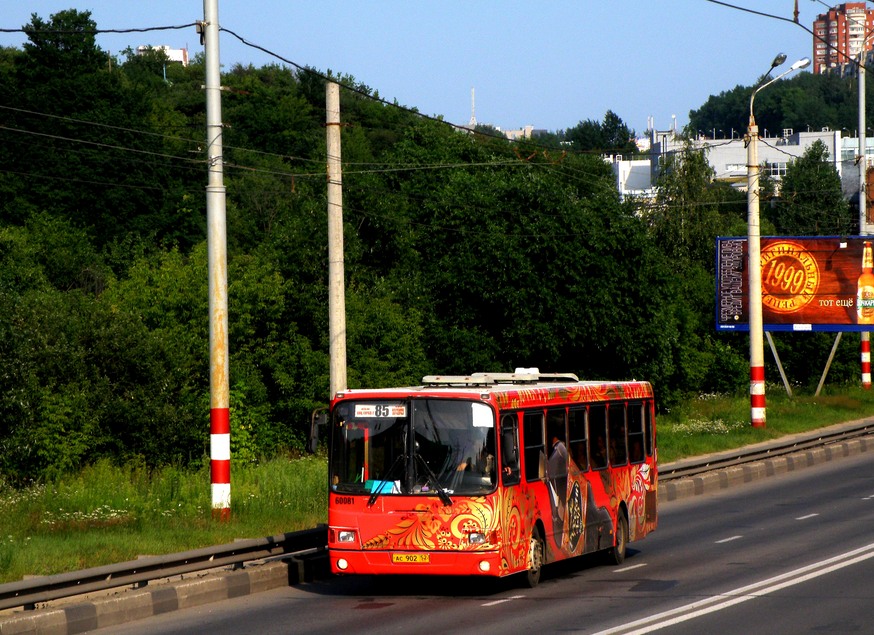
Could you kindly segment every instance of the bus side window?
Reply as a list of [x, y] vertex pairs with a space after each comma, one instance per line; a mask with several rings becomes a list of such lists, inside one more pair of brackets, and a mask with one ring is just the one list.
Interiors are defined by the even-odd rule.
[[545, 478], [546, 464], [546, 450], [544, 434], [544, 416], [542, 411], [524, 412], [523, 419], [524, 463], [526, 482], [536, 481]]
[[653, 411], [654, 407], [652, 402], [651, 401], [644, 403], [645, 426], [645, 450], [647, 456], [652, 456], [654, 452], [654, 438]]
[[608, 410], [608, 419], [610, 458], [610, 465], [615, 466], [619, 466], [627, 464], [628, 455], [627, 450], [626, 423], [626, 418], [625, 405], [621, 403], [611, 405]]
[[628, 435], [628, 443], [631, 463], [640, 463], [644, 461], [644, 411], [645, 405], [640, 403], [629, 403], [627, 411]]
[[588, 462], [586, 440], [586, 410], [583, 408], [571, 408], [568, 413], [569, 435], [569, 451], [570, 457], [581, 471], [588, 469]]
[[590, 465], [594, 469], [604, 469], [607, 465], [607, 426], [606, 405], [593, 405], [589, 407], [588, 422], [588, 432]]
[[518, 426], [515, 414], [506, 414], [501, 417], [501, 466], [502, 482], [505, 486], [518, 484], [520, 480], [518, 441]]

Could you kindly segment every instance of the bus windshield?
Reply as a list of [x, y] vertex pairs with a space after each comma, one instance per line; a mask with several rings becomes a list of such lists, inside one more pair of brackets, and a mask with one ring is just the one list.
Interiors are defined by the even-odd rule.
[[488, 405], [476, 401], [439, 399], [407, 399], [409, 400], [345, 401], [335, 405], [331, 426], [331, 485], [334, 492], [379, 495], [407, 494], [436, 495], [483, 495], [494, 490], [496, 483], [495, 454], [495, 414]]

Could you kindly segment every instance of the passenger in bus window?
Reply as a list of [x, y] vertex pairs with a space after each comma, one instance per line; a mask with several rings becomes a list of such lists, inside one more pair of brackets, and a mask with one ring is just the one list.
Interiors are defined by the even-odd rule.
[[567, 464], [568, 454], [567, 449], [562, 439], [555, 434], [551, 441], [551, 450], [548, 462], [548, 467], [550, 478], [566, 478], [567, 474]]
[[507, 445], [503, 455], [503, 462], [502, 473], [508, 477], [519, 471], [518, 460], [515, 454], [515, 449], [510, 449]]
[[516, 425], [512, 415], [508, 415], [502, 418], [501, 447], [501, 462], [502, 482], [506, 485], [518, 484], [520, 477], [518, 444]]
[[557, 434], [553, 434], [551, 441], [552, 445], [547, 467], [551, 491], [550, 496], [552, 504], [553, 520], [556, 525], [560, 525], [565, 516], [565, 512], [567, 489], [567, 472], [568, 454], [567, 449], [563, 441]]

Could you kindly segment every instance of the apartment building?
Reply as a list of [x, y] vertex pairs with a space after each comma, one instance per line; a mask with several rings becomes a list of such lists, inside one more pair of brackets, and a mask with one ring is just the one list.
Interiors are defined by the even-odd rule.
[[867, 37], [874, 33], [874, 9], [868, 9], [865, 2], [850, 2], [841, 4], [818, 16], [813, 25], [813, 73], [820, 74], [827, 72], [842, 72], [846, 65], [857, 63], [862, 51], [871, 51], [873, 38]]

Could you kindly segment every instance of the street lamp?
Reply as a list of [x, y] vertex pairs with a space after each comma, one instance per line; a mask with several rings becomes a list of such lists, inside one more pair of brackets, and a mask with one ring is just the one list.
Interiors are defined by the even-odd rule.
[[750, 100], [750, 111], [748, 131], [747, 159], [748, 175], [748, 252], [749, 264], [748, 269], [749, 303], [751, 423], [753, 427], [764, 428], [766, 424], [764, 360], [763, 345], [762, 293], [759, 204], [759, 175], [760, 169], [757, 150], [758, 140], [758, 128], [755, 121], [753, 107], [756, 94], [763, 89], [788, 74], [810, 64], [809, 58], [804, 58], [796, 62], [786, 71], [776, 77], [768, 79], [772, 70], [785, 62], [787, 56], [781, 53], [774, 58], [771, 67], [753, 91]]

